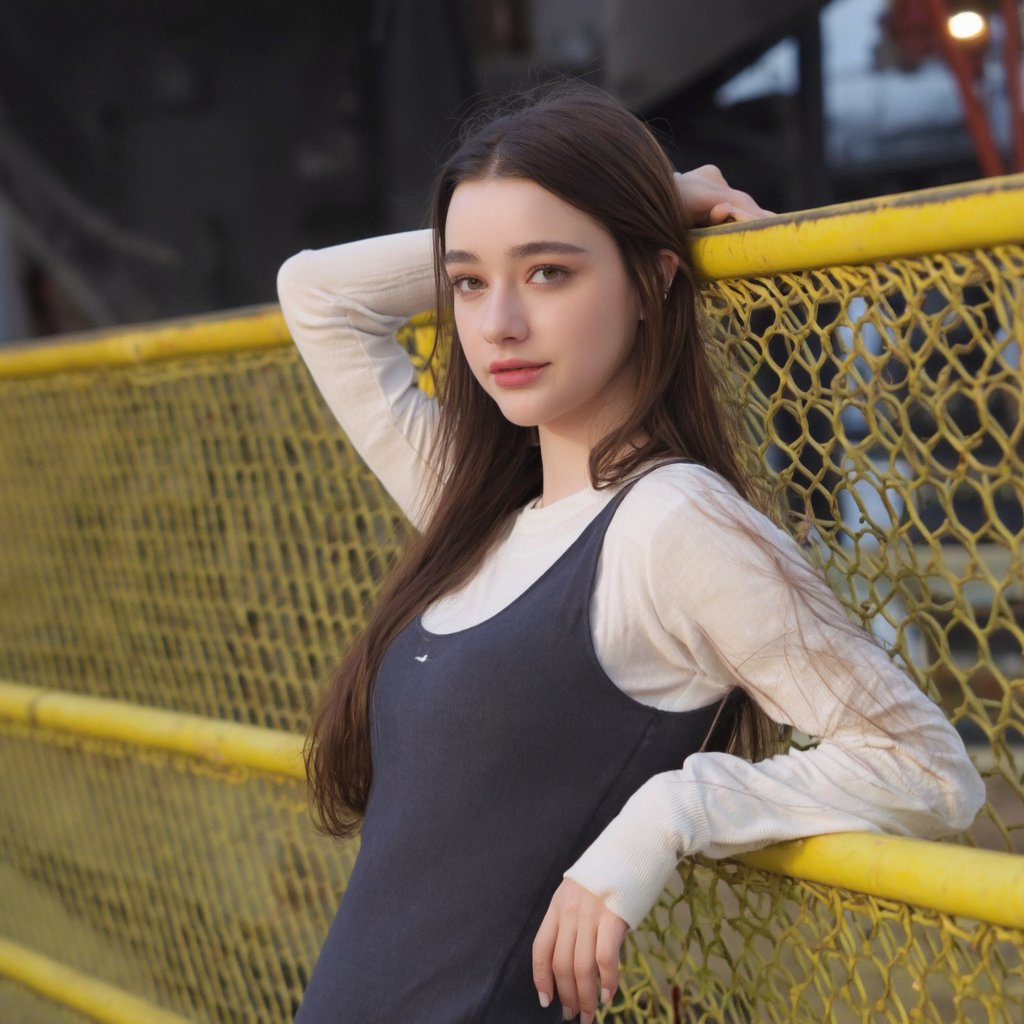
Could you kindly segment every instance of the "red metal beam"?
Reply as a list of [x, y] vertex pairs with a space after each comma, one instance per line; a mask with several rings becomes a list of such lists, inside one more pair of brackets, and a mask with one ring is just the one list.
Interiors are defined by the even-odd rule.
[[1004, 165], [991, 133], [986, 112], [974, 89], [973, 75], [966, 55], [950, 36], [947, 27], [949, 9], [943, 0], [925, 0], [926, 7], [931, 17], [941, 49], [958, 85], [964, 107], [968, 130], [973, 140], [981, 171], [984, 176], [995, 176], [1005, 173]]

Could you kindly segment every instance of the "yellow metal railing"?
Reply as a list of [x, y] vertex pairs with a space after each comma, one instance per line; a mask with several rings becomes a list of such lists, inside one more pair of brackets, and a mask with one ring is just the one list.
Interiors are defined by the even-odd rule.
[[[1024, 929], [1024, 857], [892, 836], [865, 834], [843, 834], [816, 837], [783, 844], [736, 858], [745, 864], [796, 878], [902, 901], [927, 909]], [[263, 772], [303, 781], [302, 736], [133, 705], [104, 698], [87, 697], [0, 681], [0, 719], [53, 730], [74, 737], [99, 739], [183, 755], [218, 766]]]
[[96, 370], [157, 361], [253, 350], [265, 347], [277, 347], [290, 342], [290, 336], [277, 306], [262, 306], [232, 311], [224, 314], [171, 320], [160, 323], [66, 336], [60, 341], [42, 343], [35, 342], [0, 349], [0, 377], [7, 378], [42, 375], [78, 370]]
[[[865, 263], [1017, 242], [1020, 230], [1024, 198], [1024, 175], [1014, 175], [961, 185], [944, 187], [777, 216], [767, 220], [693, 231], [691, 257], [695, 268], [706, 281], [742, 278]], [[220, 313], [65, 336], [58, 342], [30, 342], [0, 350], [0, 378], [42, 375], [80, 369], [104, 369], [154, 361], [276, 347], [291, 340], [277, 305], [266, 305]], [[424, 316], [417, 321], [423, 327], [430, 321]]]
[[6, 976], [47, 998], [104, 1024], [190, 1024], [188, 1018], [164, 1011], [133, 996], [55, 961], [20, 947], [0, 937], [0, 976]]
[[[341, 893], [356, 849], [312, 834], [306, 814], [298, 751], [313, 695], [356, 629], [408, 527], [338, 431], [290, 344], [278, 311], [271, 306], [0, 351], [0, 680], [0, 914], [0, 973], [96, 1019], [109, 1020], [77, 999], [93, 978], [112, 992], [192, 1021], [289, 1021]], [[1019, 176], [694, 233], [693, 252], [759, 458], [799, 536], [857, 619], [876, 632], [965, 732], [989, 785], [990, 801], [967, 842], [990, 850], [869, 835], [815, 837], [723, 863], [690, 862], [645, 926], [632, 935], [612, 1020], [1017, 1020], [1024, 1016], [1024, 864], [1022, 602], [1022, 343], [1024, 331], [1024, 180]], [[422, 318], [405, 337], [421, 359], [433, 332]], [[68, 980], [43, 991], [32, 958]], [[0, 1016], [16, 1017], [11, 988], [0, 983]]]
[[896, 260], [917, 256], [986, 248], [1020, 241], [1024, 175], [1018, 174], [962, 184], [887, 196], [695, 232], [691, 258], [699, 274], [707, 280], [737, 279]]
[[71, 736], [108, 740], [149, 749], [171, 752], [226, 766], [269, 773], [300, 780], [304, 779], [301, 736], [277, 730], [145, 707], [107, 698], [78, 695], [35, 686], [24, 686], [0, 680], [0, 720], [61, 732]]

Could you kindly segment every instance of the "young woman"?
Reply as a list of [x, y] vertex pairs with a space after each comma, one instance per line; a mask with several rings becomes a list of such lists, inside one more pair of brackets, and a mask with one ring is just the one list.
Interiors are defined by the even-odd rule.
[[[592, 1021], [598, 1002], [614, 995], [623, 936], [644, 919], [684, 855], [724, 857], [794, 837], [856, 829], [936, 836], [967, 828], [984, 798], [980, 780], [944, 716], [846, 616], [789, 538], [757, 510], [701, 331], [697, 288], [686, 258], [687, 226], [763, 214], [711, 168], [676, 176], [652, 134], [622, 106], [596, 89], [565, 88], [495, 118], [472, 133], [441, 170], [433, 199], [433, 229], [298, 253], [280, 270], [279, 289], [286, 320], [316, 383], [352, 442], [419, 531], [318, 709], [306, 754], [312, 796], [321, 825], [336, 836], [362, 830], [359, 859], [296, 1018], [300, 1023]], [[451, 333], [450, 361], [437, 402], [420, 391], [394, 332], [413, 314], [433, 305]], [[817, 748], [769, 757], [774, 722], [820, 738]]]

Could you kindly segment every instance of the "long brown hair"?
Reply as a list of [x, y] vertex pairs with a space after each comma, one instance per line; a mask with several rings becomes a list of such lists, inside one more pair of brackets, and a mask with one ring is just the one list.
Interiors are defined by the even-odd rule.
[[[451, 289], [444, 267], [446, 213], [455, 190], [461, 182], [491, 178], [530, 179], [601, 224], [616, 241], [643, 310], [634, 351], [637, 387], [631, 415], [591, 450], [588, 470], [595, 488], [618, 484], [652, 459], [686, 458], [715, 470], [749, 501], [754, 495], [743, 466], [736, 423], [723, 412], [720, 377], [709, 360], [697, 284], [687, 260], [685, 214], [674, 185], [672, 166], [650, 130], [621, 104], [596, 88], [575, 84], [530, 97], [473, 127], [440, 171], [432, 198], [438, 342], [451, 347], [439, 394], [440, 415], [434, 457], [439, 483], [425, 530], [406, 548], [377, 602], [364, 632], [336, 671], [314, 717], [305, 753], [312, 805], [321, 830], [340, 836], [356, 833], [366, 807], [372, 776], [369, 717], [373, 684], [386, 649], [405, 626], [437, 598], [458, 588], [473, 575], [516, 511], [542, 492], [541, 461], [532, 431], [510, 423], [476, 381], [464, 357], [451, 316]], [[742, 705], [733, 739], [749, 757], [766, 753], [771, 727], [749, 698]], [[679, 268], [666, 296], [660, 252], [666, 249], [679, 256]]]

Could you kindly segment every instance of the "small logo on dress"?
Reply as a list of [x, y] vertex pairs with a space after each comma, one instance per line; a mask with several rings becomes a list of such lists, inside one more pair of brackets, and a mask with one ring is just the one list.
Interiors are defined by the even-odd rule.
[[429, 652], [422, 655], [414, 656], [415, 660], [421, 663], [423, 663], [427, 661], [429, 657]]

